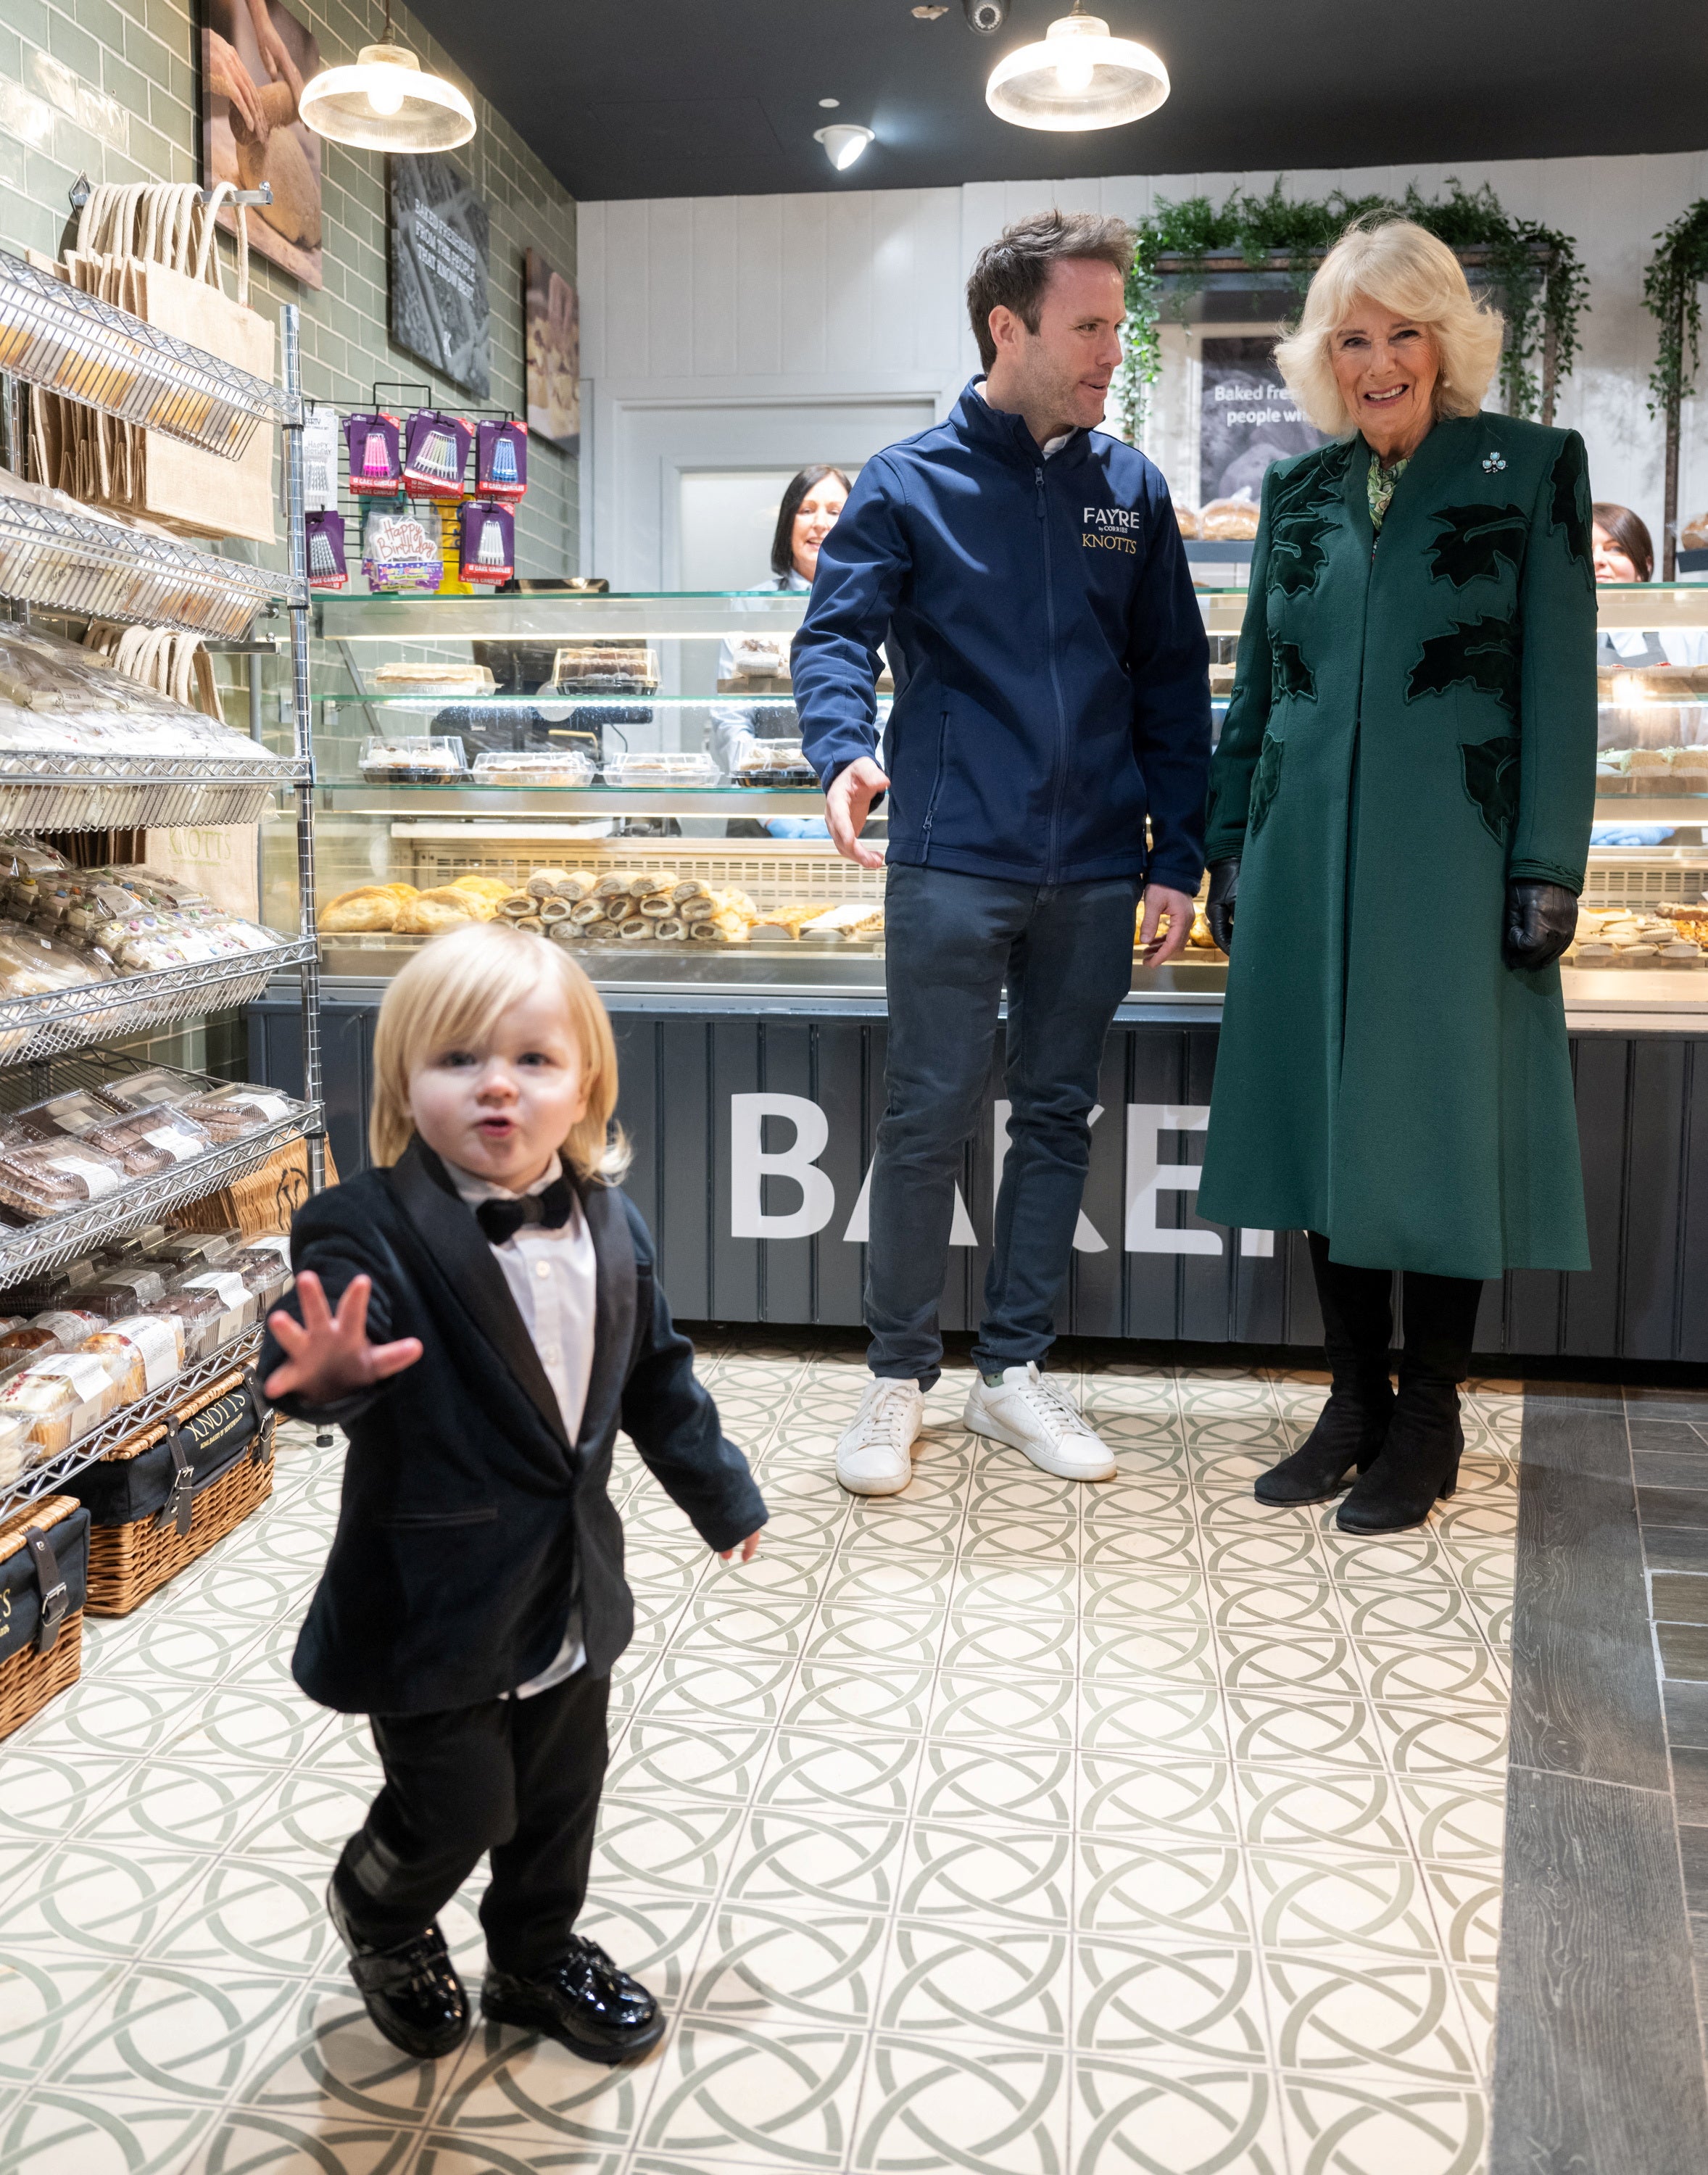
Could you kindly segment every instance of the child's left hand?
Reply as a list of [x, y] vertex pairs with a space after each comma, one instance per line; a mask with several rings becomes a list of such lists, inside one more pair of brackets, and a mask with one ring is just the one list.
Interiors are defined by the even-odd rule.
[[[740, 1561], [744, 1564], [751, 1562], [757, 1552], [761, 1536], [760, 1530], [756, 1530], [739, 1544]], [[733, 1549], [719, 1552], [720, 1559], [727, 1563], [732, 1560], [736, 1554], [736, 1549]]]

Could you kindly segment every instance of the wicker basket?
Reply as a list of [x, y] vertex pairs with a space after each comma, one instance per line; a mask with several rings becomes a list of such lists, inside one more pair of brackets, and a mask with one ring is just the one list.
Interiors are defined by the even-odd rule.
[[[299, 1140], [279, 1150], [248, 1176], [171, 1212], [171, 1221], [176, 1227], [192, 1231], [220, 1232], [236, 1227], [247, 1238], [289, 1233], [295, 1212], [308, 1199], [308, 1161], [306, 1143]], [[326, 1178], [328, 1186], [338, 1182], [329, 1140], [326, 1145]]]
[[[26, 1530], [35, 1527], [53, 1543], [54, 1528], [69, 1518], [79, 1521], [79, 1567], [66, 1561], [59, 1566], [76, 1604], [60, 1619], [52, 1645], [44, 1653], [35, 1632], [0, 1662], [0, 1739], [10, 1735], [79, 1676], [83, 1621], [80, 1538], [84, 1516], [82, 1506], [73, 1497], [50, 1497], [18, 1510], [0, 1536], [0, 1564], [24, 1550]], [[5, 1597], [9, 1620], [11, 1595]]]
[[[87, 1608], [96, 1616], [123, 1616], [199, 1557], [259, 1506], [272, 1492], [274, 1471], [269, 1423], [258, 1448], [246, 1447], [220, 1473], [191, 1492], [187, 1520], [171, 1520], [170, 1503], [118, 1522], [95, 1522], [90, 1528]], [[176, 1417], [186, 1423], [243, 1390], [243, 1376], [234, 1371], [184, 1403]], [[108, 1454], [102, 1465], [132, 1462], [167, 1439], [165, 1424], [148, 1428]]]

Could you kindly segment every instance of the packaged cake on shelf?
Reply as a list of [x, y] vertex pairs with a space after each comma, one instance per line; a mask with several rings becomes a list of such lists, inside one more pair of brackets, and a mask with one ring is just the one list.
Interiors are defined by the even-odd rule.
[[48, 1098], [8, 1115], [11, 1123], [35, 1140], [51, 1141], [67, 1136], [79, 1138], [112, 1118], [112, 1107], [90, 1089], [73, 1089]]
[[567, 749], [560, 752], [484, 752], [476, 756], [473, 767], [475, 784], [504, 787], [583, 788], [593, 783], [596, 767], [590, 756], [577, 749]]
[[206, 1130], [216, 1143], [231, 1141], [275, 1124], [301, 1111], [301, 1104], [273, 1089], [241, 1083], [235, 1083], [193, 1098], [179, 1106], [182, 1114]]
[[45, 1142], [23, 1146], [13, 1140], [0, 1146], [0, 1207], [9, 1212], [9, 1220], [30, 1222], [82, 1207], [117, 1191], [126, 1180], [122, 1167], [112, 1158], [68, 1136], [62, 1142]]
[[139, 1110], [161, 1105], [178, 1106], [206, 1092], [206, 1078], [164, 1067], [155, 1067], [103, 1081], [100, 1097], [111, 1108], [122, 1111]]
[[184, 1323], [178, 1315], [153, 1312], [128, 1315], [106, 1325], [88, 1339], [83, 1348], [105, 1360], [119, 1373], [120, 1401], [127, 1404], [164, 1386], [182, 1370], [184, 1361]]
[[659, 672], [657, 654], [647, 645], [612, 642], [594, 642], [561, 646], [555, 653], [551, 688], [559, 692], [626, 693], [652, 693], [657, 691]]
[[211, 1293], [219, 1301], [222, 1310], [212, 1342], [213, 1349], [231, 1340], [254, 1325], [259, 1316], [259, 1301], [256, 1293], [229, 1260], [220, 1266], [185, 1279], [172, 1297]]
[[288, 1240], [279, 1236], [259, 1239], [230, 1254], [222, 1266], [242, 1277], [263, 1315], [289, 1288], [293, 1280]]
[[166, 1295], [166, 1275], [160, 1267], [139, 1264], [128, 1266], [116, 1265], [105, 1266], [95, 1282], [78, 1285], [68, 1296], [67, 1311], [92, 1314], [106, 1322], [134, 1314]]
[[0, 1386], [0, 1418], [13, 1418], [29, 1423], [30, 1445], [36, 1461], [56, 1456], [100, 1425], [120, 1402], [119, 1384], [125, 1370], [100, 1353], [72, 1351], [31, 1364]]
[[115, 1157], [131, 1177], [151, 1175], [190, 1162], [209, 1150], [213, 1144], [210, 1134], [179, 1109], [115, 1115], [83, 1136], [84, 1143]]
[[364, 743], [358, 765], [365, 778], [377, 784], [447, 783], [469, 774], [462, 741], [454, 736], [420, 735], [417, 737], [368, 738]]

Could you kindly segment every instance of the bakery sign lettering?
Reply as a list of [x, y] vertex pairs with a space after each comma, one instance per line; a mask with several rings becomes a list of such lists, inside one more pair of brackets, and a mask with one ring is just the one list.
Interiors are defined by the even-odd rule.
[[1136, 510], [1087, 506], [1083, 508], [1082, 540], [1083, 548], [1110, 550], [1136, 556], [1136, 536], [1141, 531], [1141, 518]]
[[[818, 1163], [830, 1142], [830, 1121], [823, 1108], [811, 1098], [780, 1093], [735, 1093], [730, 1098], [730, 1234], [733, 1238], [789, 1239], [813, 1236], [838, 1221], [835, 1184]], [[1203, 1223], [1163, 1223], [1161, 1208], [1196, 1191], [1200, 1173], [1197, 1164], [1162, 1160], [1163, 1136], [1204, 1133], [1208, 1125], [1209, 1106], [1134, 1103], [1125, 1107], [1123, 1250], [1131, 1253], [1214, 1256], [1225, 1251], [1222, 1229]], [[1008, 1145], [1009, 1102], [998, 1099], [993, 1106], [991, 1211], [1000, 1186]], [[869, 1237], [870, 1166], [839, 1232], [843, 1244], [865, 1244]], [[979, 1232], [957, 1185], [951, 1241], [953, 1247], [977, 1247]], [[1075, 1238], [1076, 1251], [1108, 1252], [1111, 1240], [1082, 1211]], [[1275, 1248], [1272, 1230], [1242, 1229], [1238, 1250], [1244, 1257], [1272, 1257]], [[789, 1181], [800, 1196], [794, 1207], [767, 1208], [764, 1180]], [[793, 1125], [794, 1137], [781, 1147], [765, 1147], [765, 1124], [769, 1119]], [[1099, 1104], [1089, 1115], [1093, 1127], [1105, 1114]]]

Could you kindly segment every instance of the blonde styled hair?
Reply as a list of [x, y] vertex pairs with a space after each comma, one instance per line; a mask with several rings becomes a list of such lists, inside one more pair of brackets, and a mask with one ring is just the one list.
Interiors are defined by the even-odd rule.
[[1276, 363], [1299, 406], [1318, 429], [1337, 435], [1354, 428], [1334, 377], [1331, 337], [1361, 297], [1414, 321], [1429, 332], [1436, 350], [1440, 372], [1434, 394], [1435, 416], [1465, 416], [1478, 412], [1498, 366], [1505, 325], [1499, 311], [1472, 296], [1459, 260], [1446, 245], [1412, 220], [1393, 220], [1373, 227], [1353, 225], [1331, 248], [1311, 281], [1299, 321], [1275, 349]]
[[583, 1180], [618, 1181], [630, 1162], [627, 1142], [610, 1122], [619, 1092], [616, 1056], [609, 1016], [583, 969], [563, 946], [539, 935], [496, 923], [474, 924], [431, 940], [392, 979], [381, 1005], [373, 1051], [374, 1086], [368, 1131], [374, 1163], [391, 1166], [402, 1156], [415, 1131], [409, 1106], [409, 1076], [436, 1050], [485, 1039], [507, 1010], [547, 985], [560, 993], [588, 1088], [586, 1114], [559, 1147], [563, 1158]]

